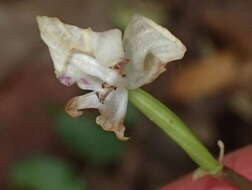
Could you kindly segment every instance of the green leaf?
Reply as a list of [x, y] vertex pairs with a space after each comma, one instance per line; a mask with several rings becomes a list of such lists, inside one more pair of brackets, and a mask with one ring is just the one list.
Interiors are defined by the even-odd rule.
[[55, 131], [60, 137], [62, 141], [69, 149], [78, 154], [82, 157], [95, 164], [105, 164], [119, 159], [122, 155], [125, 150], [125, 143], [121, 142], [115, 137], [113, 133], [102, 131], [101, 127], [97, 126], [95, 122], [95, 118], [88, 118], [87, 116], [80, 118], [72, 118], [68, 116], [64, 113], [60, 112], [56, 117], [56, 122]]
[[53, 157], [43, 156], [36, 156], [28, 160], [20, 161], [15, 164], [11, 171], [10, 179], [12, 183], [16, 186], [20, 188], [25, 188], [37, 190], [86, 190], [86, 186], [76, 177], [72, 169], [63, 161]]

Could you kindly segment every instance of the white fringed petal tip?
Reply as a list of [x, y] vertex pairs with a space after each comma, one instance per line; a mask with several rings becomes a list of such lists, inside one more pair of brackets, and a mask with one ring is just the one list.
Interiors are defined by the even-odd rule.
[[99, 110], [100, 114], [95, 121], [105, 130], [114, 132], [120, 140], [127, 140], [128, 138], [124, 136], [125, 127], [123, 123], [127, 109], [128, 97], [128, 89], [135, 89], [153, 81], [165, 70], [165, 66], [168, 62], [182, 58], [186, 50], [185, 46], [173, 35], [166, 29], [158, 25], [151, 20], [142, 16], [135, 15], [130, 22], [126, 29], [123, 38], [120, 30], [114, 29], [103, 32], [95, 32], [90, 29], [83, 29], [70, 25], [62, 23], [59, 19], [42, 16], [37, 17], [41, 37], [48, 47], [52, 58], [56, 75], [63, 85], [70, 86], [76, 83], [82, 90], [91, 90], [92, 92], [73, 98], [67, 103], [66, 110], [72, 117], [78, 117], [82, 115], [82, 110], [90, 108], [95, 108]]

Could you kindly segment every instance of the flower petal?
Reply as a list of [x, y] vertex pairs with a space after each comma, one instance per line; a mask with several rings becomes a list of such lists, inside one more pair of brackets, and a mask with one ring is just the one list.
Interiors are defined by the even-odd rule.
[[125, 51], [125, 57], [129, 59], [130, 63], [126, 67], [126, 71], [127, 77], [129, 81], [128, 86], [130, 89], [139, 87], [154, 80], [161, 73], [165, 70], [164, 67], [167, 62], [179, 59], [183, 57], [186, 50], [185, 46], [174, 36], [166, 29], [153, 22], [153, 21], [142, 16], [137, 15], [132, 18], [126, 30], [124, 36], [123, 43]]
[[91, 92], [84, 95], [75, 97], [69, 100], [65, 108], [66, 112], [71, 116], [74, 117], [78, 117], [82, 115], [83, 113], [82, 109], [97, 108], [98, 108], [100, 104], [99, 100], [95, 92]]
[[74, 26], [63, 24], [60, 20], [56, 18], [52, 18], [44, 16], [38, 16], [37, 20], [41, 34], [41, 37], [48, 47], [54, 63], [56, 74], [59, 75], [65, 70], [66, 62], [68, 58], [71, 49], [78, 49], [79, 51], [83, 51], [87, 53], [91, 53], [92, 51], [90, 41], [91, 30], [88, 29], [84, 30]]
[[54, 63], [55, 71], [58, 77], [62, 76], [64, 74], [67, 63], [69, 57], [74, 52], [71, 50], [76, 50], [95, 57], [98, 61], [98, 63], [103, 65], [107, 67], [117, 63], [123, 58], [124, 54], [122, 44], [122, 35], [120, 30], [115, 29], [103, 32], [94, 32], [90, 29], [82, 29], [75, 26], [64, 24], [57, 18], [52, 18], [43, 16], [39, 16], [37, 20], [43, 41], [47, 44]]
[[82, 76], [77, 82], [78, 87], [84, 90], [88, 90], [99, 91], [102, 87], [103, 82], [99, 79], [95, 77], [87, 75], [85, 75], [83, 74]]
[[102, 80], [101, 80], [98, 78], [87, 74], [81, 71], [78, 67], [73, 64], [68, 64], [64, 73], [64, 74], [59, 77], [58, 78], [62, 84], [67, 85], [65, 86], [70, 86], [76, 82], [79, 87], [80, 88], [84, 90], [92, 90], [96, 91], [100, 89], [101, 88]]
[[69, 69], [65, 70], [70, 73], [70, 72], [74, 74], [78, 72], [81, 72], [87, 75], [88, 75], [99, 78], [101, 80], [111, 85], [121, 86], [124, 84], [124, 80], [118, 73], [118, 72], [112, 69], [100, 64], [96, 59], [91, 56], [85, 54], [80, 52], [75, 52], [74, 54], [73, 52], [69, 58], [68, 63], [69, 63], [67, 67], [69, 67]]
[[122, 42], [122, 33], [120, 30], [116, 29], [112, 29], [104, 32], [93, 32], [93, 36], [91, 37], [93, 41], [93, 43], [94, 55], [98, 62], [102, 64], [107, 67], [112, 66], [113, 66], [118, 63], [124, 58], [124, 54]]
[[128, 138], [124, 136], [125, 126], [123, 125], [123, 121], [127, 110], [128, 96], [127, 90], [123, 88], [117, 88], [117, 89], [110, 93], [106, 99], [103, 104], [100, 104], [99, 109], [101, 115], [97, 117], [96, 122], [98, 123], [97, 124], [101, 125], [104, 130], [109, 131], [113, 131], [116, 135], [118, 139], [123, 140], [128, 140]]

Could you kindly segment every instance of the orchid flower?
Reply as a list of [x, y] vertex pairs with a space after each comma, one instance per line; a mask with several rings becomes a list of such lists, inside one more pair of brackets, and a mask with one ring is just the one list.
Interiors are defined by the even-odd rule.
[[182, 58], [186, 50], [185, 46], [172, 34], [167, 29], [160, 26], [149, 19], [139, 15], [135, 15], [129, 23], [122, 38], [122, 32], [117, 29], [113, 29], [103, 32], [95, 32], [89, 28], [83, 29], [70, 25], [62, 23], [59, 19], [42, 16], [37, 17], [37, 19], [42, 38], [48, 47], [53, 61], [56, 75], [60, 82], [68, 87], [76, 83], [80, 89], [92, 91], [91, 92], [70, 99], [66, 106], [66, 110], [72, 117], [78, 117], [82, 115], [84, 109], [93, 108], [98, 109], [100, 114], [96, 119], [97, 124], [101, 126], [104, 130], [114, 132], [120, 140], [127, 140], [128, 138], [124, 136], [125, 128], [123, 121], [127, 110], [128, 96], [128, 90], [138, 88], [156, 79], [161, 73], [165, 71], [165, 66], [168, 62]]

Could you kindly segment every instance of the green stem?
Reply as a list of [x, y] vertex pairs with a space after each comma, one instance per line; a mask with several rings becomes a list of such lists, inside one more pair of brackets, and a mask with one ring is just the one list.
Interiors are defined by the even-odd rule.
[[191, 158], [195, 162], [200, 166], [200, 168], [204, 170], [213, 175], [220, 173], [222, 169], [222, 165], [214, 158], [200, 141], [196, 137], [192, 132], [173, 112], [160, 102], [152, 96], [146, 92], [140, 89], [129, 90], [129, 100], [143, 113], [152, 121], [156, 124], [182, 148]]

